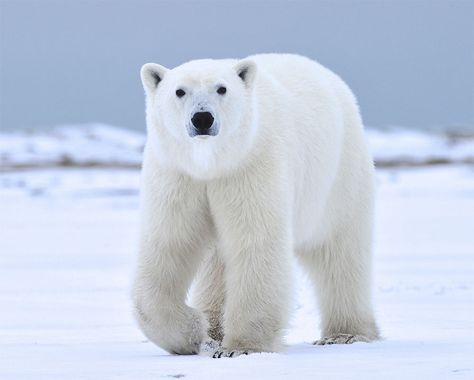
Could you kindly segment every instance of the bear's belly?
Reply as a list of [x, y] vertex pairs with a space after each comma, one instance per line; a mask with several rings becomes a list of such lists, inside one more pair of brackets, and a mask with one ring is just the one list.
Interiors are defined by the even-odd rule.
[[295, 247], [298, 247], [312, 245], [318, 245], [324, 241], [329, 232], [329, 223], [324, 223], [324, 204], [315, 199], [311, 202], [308, 202], [295, 208], [293, 219], [293, 239]]
[[328, 210], [328, 201], [330, 197], [331, 180], [320, 178], [314, 176], [309, 180], [295, 181], [293, 208], [292, 212], [293, 218], [293, 240], [296, 247], [311, 245], [318, 245], [324, 241], [330, 232], [332, 222]]

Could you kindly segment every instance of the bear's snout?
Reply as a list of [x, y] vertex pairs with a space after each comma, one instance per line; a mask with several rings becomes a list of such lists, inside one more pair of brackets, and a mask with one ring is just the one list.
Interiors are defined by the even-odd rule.
[[209, 135], [209, 131], [212, 126], [214, 122], [214, 118], [210, 112], [196, 112], [193, 116], [191, 120], [192, 123], [196, 130], [198, 135]]

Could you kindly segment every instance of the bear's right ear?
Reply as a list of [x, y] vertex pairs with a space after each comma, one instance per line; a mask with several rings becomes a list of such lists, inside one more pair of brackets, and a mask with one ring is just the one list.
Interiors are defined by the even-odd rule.
[[141, 78], [145, 91], [149, 92], [153, 92], [157, 87], [162, 80], [163, 80], [164, 76], [168, 70], [168, 69], [162, 66], [155, 63], [147, 63], [142, 66], [140, 74]]

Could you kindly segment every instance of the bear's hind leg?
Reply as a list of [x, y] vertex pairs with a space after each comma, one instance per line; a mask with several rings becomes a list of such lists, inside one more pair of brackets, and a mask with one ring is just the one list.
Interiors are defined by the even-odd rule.
[[349, 228], [341, 234], [337, 234], [330, 241], [315, 249], [298, 252], [298, 258], [310, 276], [316, 289], [322, 321], [322, 338], [314, 344], [346, 344], [358, 341], [368, 342], [379, 338], [379, 331], [374, 318], [371, 302], [370, 284], [371, 280], [371, 249], [370, 236], [357, 229]]
[[209, 323], [208, 334], [210, 338], [218, 342], [222, 342], [223, 338], [223, 317], [225, 297], [224, 265], [215, 248], [212, 248], [205, 259], [200, 268], [195, 285], [195, 290], [193, 303], [197, 309], [204, 313]]

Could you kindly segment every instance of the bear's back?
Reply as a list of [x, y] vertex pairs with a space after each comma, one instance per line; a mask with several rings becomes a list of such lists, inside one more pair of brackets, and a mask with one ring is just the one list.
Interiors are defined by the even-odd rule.
[[341, 84], [342, 80], [334, 73], [317, 62], [306, 57], [294, 54], [259, 54], [247, 57], [257, 63], [258, 71], [262, 70], [274, 80], [278, 82], [288, 91], [297, 96], [311, 95], [314, 96], [315, 92], [324, 91], [330, 91]]

